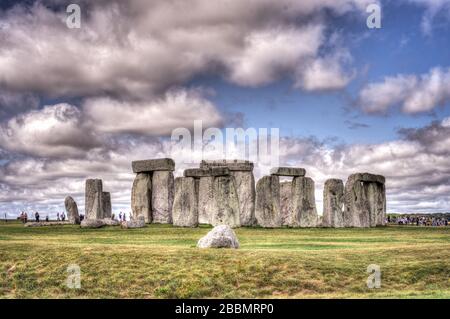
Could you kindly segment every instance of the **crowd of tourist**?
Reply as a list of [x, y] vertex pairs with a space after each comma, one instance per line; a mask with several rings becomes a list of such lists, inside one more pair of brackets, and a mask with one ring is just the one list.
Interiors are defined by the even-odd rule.
[[[27, 223], [29, 220], [29, 216], [28, 212], [22, 211], [17, 218], [19, 220], [23, 223]], [[64, 212], [60, 213], [58, 212], [56, 215], [56, 221], [66, 221], [67, 216]], [[127, 216], [126, 213], [124, 213], [120, 212], [118, 215], [118, 219], [120, 222], [125, 221], [127, 220]], [[34, 216], [34, 220], [35, 222], [39, 222], [41, 221], [41, 217], [39, 213], [40, 212], [36, 212], [29, 215], [33, 216]], [[84, 220], [84, 215], [80, 213], [80, 221]], [[47, 222], [49, 221], [49, 217], [50, 216], [46, 215], [45, 220]], [[115, 220], [115, 214], [112, 214], [111, 219]]]
[[401, 215], [399, 216], [388, 216], [387, 220], [388, 224], [408, 225], [423, 226], [449, 226], [449, 217], [422, 216], [417, 216]]

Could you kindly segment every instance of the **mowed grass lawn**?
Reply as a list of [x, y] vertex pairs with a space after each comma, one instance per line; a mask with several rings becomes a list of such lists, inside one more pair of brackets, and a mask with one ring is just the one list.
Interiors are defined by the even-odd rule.
[[[81, 229], [77, 226], [56, 226], [48, 228], [24, 228], [20, 223], [0, 222], [0, 298], [342, 298], [450, 298], [450, 228], [406, 227], [394, 226], [370, 229], [280, 229], [242, 228], [236, 230], [241, 246], [239, 250], [211, 249], [203, 250], [196, 248], [197, 241], [211, 229], [207, 226], [194, 229], [175, 228], [169, 225], [150, 225], [142, 229], [123, 230], [117, 227], [108, 227], [96, 230]], [[67, 287], [67, 266], [75, 263], [81, 267], [81, 289], [71, 289]], [[368, 276], [367, 268], [371, 263], [381, 266], [381, 289], [369, 289], [366, 284]]]

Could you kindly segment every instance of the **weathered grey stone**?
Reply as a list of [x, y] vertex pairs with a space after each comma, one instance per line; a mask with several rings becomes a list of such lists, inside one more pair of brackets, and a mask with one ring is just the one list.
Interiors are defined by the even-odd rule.
[[174, 197], [174, 177], [172, 171], [154, 171], [152, 177], [152, 200], [151, 198], [152, 206], [152, 223], [172, 223], [172, 209]]
[[69, 225], [73, 224], [72, 222], [68, 221], [57, 221], [53, 222], [28, 222], [24, 224], [24, 227], [41, 227], [58, 226]]
[[256, 204], [255, 213], [257, 224], [263, 227], [273, 228], [274, 227], [280, 227], [281, 225], [280, 191], [280, 186], [279, 177], [274, 175], [262, 177], [257, 183], [256, 188]]
[[211, 176], [226, 176], [230, 175], [230, 171], [228, 167], [224, 166], [215, 166], [210, 168], [210, 172]]
[[102, 221], [105, 225], [110, 226], [118, 226], [122, 223], [117, 220], [109, 218], [105, 218], [103, 219], [102, 220]]
[[99, 219], [83, 219], [85, 220], [81, 221], [80, 226], [82, 228], [100, 228], [105, 226], [106, 225], [103, 220]]
[[345, 186], [345, 192], [344, 196], [345, 200], [344, 219], [344, 223], [346, 227], [372, 227], [385, 224], [386, 205], [385, 179], [383, 176], [366, 173], [357, 173], [349, 176]]
[[230, 173], [234, 176], [236, 190], [239, 203], [240, 222], [241, 226], [251, 226], [255, 225], [256, 221], [255, 214], [255, 201], [256, 197], [255, 186], [255, 181], [254, 176], [252, 171], [233, 171]]
[[197, 247], [202, 248], [235, 248], [235, 249], [239, 248], [239, 242], [237, 238], [235, 233], [231, 227], [227, 225], [218, 225], [211, 230], [207, 235], [201, 238], [198, 242]]
[[198, 182], [192, 177], [177, 177], [175, 180], [175, 193], [172, 212], [173, 222], [173, 226], [188, 227], [198, 227]]
[[75, 201], [71, 196], [67, 196], [65, 199], [65, 207], [67, 214], [68, 219], [70, 223], [76, 224], [80, 224], [80, 219], [78, 210], [77, 205]]
[[132, 169], [134, 173], [140, 173], [158, 171], [174, 171], [175, 167], [175, 163], [172, 159], [168, 158], [162, 158], [158, 159], [142, 160], [132, 162]]
[[212, 167], [221, 166], [226, 166], [231, 171], [252, 171], [254, 166], [252, 162], [244, 160], [202, 160], [200, 164], [200, 168], [203, 169], [207, 169]]
[[211, 173], [210, 169], [190, 168], [192, 169], [186, 169], [184, 172], [184, 177], [190, 177], [199, 178], [209, 176], [211, 175]]
[[292, 214], [290, 219], [288, 223], [290, 227], [316, 227], [318, 222], [318, 216], [316, 208], [315, 199], [315, 192], [314, 182], [311, 178], [307, 177], [294, 177], [292, 184]]
[[284, 176], [301, 177], [305, 176], [306, 172], [307, 171], [303, 168], [289, 167], [275, 167], [270, 170], [270, 175]]
[[152, 189], [152, 182], [151, 175], [146, 173], [139, 173], [134, 180], [131, 195], [131, 205], [133, 218], [137, 219], [139, 216], [143, 216], [146, 223], [152, 222], [152, 211], [151, 207]]
[[381, 175], [378, 175], [365, 172], [366, 173], [360, 173], [352, 174], [354, 180], [360, 181], [363, 182], [372, 182], [374, 183], [385, 184], [385, 177]]
[[110, 192], [102, 192], [102, 204], [103, 214], [103, 218], [111, 218], [112, 210], [111, 201], [111, 197]]
[[214, 178], [214, 198], [215, 202], [216, 210], [212, 212], [211, 219], [211, 224], [215, 226], [223, 224], [232, 227], [240, 227], [240, 221], [239, 202], [237, 193], [235, 185], [235, 181], [234, 177], [230, 175], [231, 176], [219, 176]]
[[289, 219], [292, 214], [292, 183], [288, 181], [285, 181], [280, 183], [280, 204], [281, 220], [281, 224], [284, 225], [288, 225], [289, 223]]
[[344, 225], [347, 227], [370, 227], [370, 211], [369, 202], [367, 198], [365, 188], [367, 188], [367, 185], [365, 186], [363, 181], [361, 181], [359, 174], [350, 175], [345, 185], [344, 199], [345, 203], [344, 212]]
[[103, 188], [101, 179], [87, 179], [85, 186], [85, 219], [98, 219], [103, 217], [102, 198], [102, 194]]
[[146, 226], [146, 222], [144, 217], [142, 216], [140, 216], [135, 219], [130, 220], [128, 221], [124, 221], [121, 223], [121, 227], [125, 229], [131, 229], [138, 228], [142, 228]]
[[210, 176], [206, 176], [199, 179], [198, 204], [198, 213], [199, 215], [198, 220], [200, 224], [211, 224], [211, 217], [213, 212], [217, 210], [215, 202], [214, 193], [214, 177]]
[[370, 182], [372, 183], [367, 183], [366, 190], [367, 198], [369, 203], [370, 215], [370, 226], [372, 227], [385, 225], [386, 211], [386, 205], [385, 184]]
[[323, 200], [323, 206], [322, 227], [333, 227], [337, 228], [344, 227], [344, 219], [343, 215], [344, 203], [344, 185], [342, 180], [338, 179], [329, 179], [324, 183]]

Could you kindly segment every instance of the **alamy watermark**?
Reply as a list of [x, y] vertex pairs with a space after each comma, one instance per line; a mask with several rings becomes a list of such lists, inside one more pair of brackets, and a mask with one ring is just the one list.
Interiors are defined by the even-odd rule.
[[367, 273], [371, 274], [367, 277], [367, 286], [369, 289], [380, 288], [381, 288], [381, 270], [380, 266], [375, 264], [372, 264], [367, 267]]
[[66, 13], [68, 13], [68, 15], [66, 19], [66, 24], [68, 28], [73, 29], [77, 29], [81, 28], [81, 9], [79, 5], [77, 4], [70, 4], [66, 9]]
[[193, 132], [187, 128], [177, 128], [172, 131], [171, 140], [171, 156], [177, 158], [183, 159], [183, 163], [197, 163], [204, 159], [208, 159], [215, 160], [228, 158], [248, 160], [254, 162], [258, 162], [263, 165], [279, 166], [279, 145], [280, 141], [279, 128], [248, 128], [244, 130], [243, 128], [211, 128], [203, 129], [203, 123], [201, 119], [194, 121]]
[[381, 8], [379, 4], [374, 3], [367, 6], [366, 11], [368, 13], [370, 13], [366, 21], [366, 24], [369, 29], [380, 29], [381, 27]]
[[76, 264], [70, 264], [67, 268], [66, 272], [67, 272], [68, 276], [67, 274], [66, 284], [69, 289], [80, 289], [81, 287], [81, 271], [80, 267]]

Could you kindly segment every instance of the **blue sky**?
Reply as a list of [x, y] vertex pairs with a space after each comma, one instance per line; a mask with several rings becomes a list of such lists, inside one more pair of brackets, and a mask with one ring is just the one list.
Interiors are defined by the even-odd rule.
[[[450, 210], [450, 169], [448, 161], [450, 144], [450, 0], [410, 0], [392, 1], [346, 0], [331, 2], [324, 0], [292, 1], [288, 0], [243, 2], [220, 0], [216, 2], [196, 0], [176, 1], [115, 0], [77, 1], [81, 9], [81, 29], [69, 29], [66, 24], [68, 1], [31, 0], [27, 1], [2, 1], [0, 7], [0, 210], [14, 214], [23, 209], [53, 213], [63, 210], [64, 197], [71, 194], [83, 210], [85, 178], [102, 178], [113, 199], [113, 210], [129, 210], [131, 185], [134, 176], [130, 170], [130, 160], [170, 156], [168, 139], [175, 128], [192, 128], [194, 120], [202, 120], [205, 127], [279, 128], [281, 133], [280, 164], [304, 167], [316, 183], [316, 200], [320, 209], [323, 184], [327, 178], [345, 178], [356, 171], [368, 171], [387, 176], [388, 212], [429, 212]], [[368, 29], [366, 6], [381, 3], [381, 29]], [[176, 158], [178, 175], [189, 166], [181, 154]], [[257, 178], [268, 173], [269, 167], [255, 162]]]

